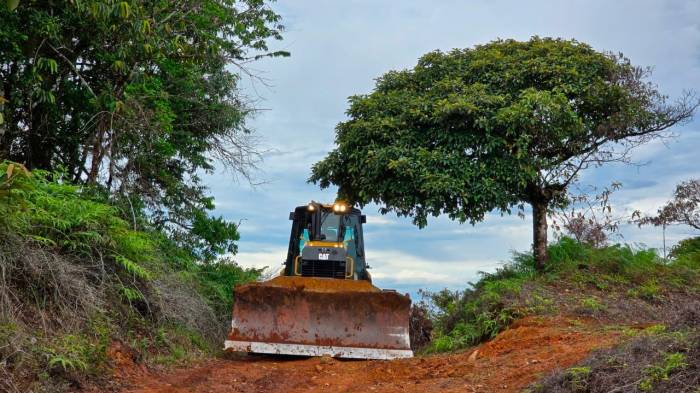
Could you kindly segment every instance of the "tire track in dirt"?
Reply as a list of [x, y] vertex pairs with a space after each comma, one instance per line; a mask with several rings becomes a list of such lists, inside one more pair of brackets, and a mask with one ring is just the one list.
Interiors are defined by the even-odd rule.
[[546, 318], [528, 317], [519, 321], [492, 340], [472, 350], [455, 354], [430, 356], [390, 361], [354, 361], [319, 358], [302, 359], [260, 356], [250, 356], [234, 360], [215, 359], [204, 362], [187, 369], [178, 369], [162, 374], [149, 373], [127, 377], [123, 382], [123, 393], [149, 393], [292, 392], [418, 392], [422, 393], [445, 392], [518, 392], [544, 374], [558, 368], [566, 368], [582, 360], [594, 349], [609, 347], [620, 341], [620, 329], [605, 329], [597, 321], [554, 317]]

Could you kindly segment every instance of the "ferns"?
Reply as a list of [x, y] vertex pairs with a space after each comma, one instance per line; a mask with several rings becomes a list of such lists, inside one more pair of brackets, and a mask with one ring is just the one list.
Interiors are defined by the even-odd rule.
[[35, 242], [40, 246], [57, 249], [57, 251], [90, 260], [102, 259], [104, 254], [110, 256], [116, 268], [126, 273], [128, 277], [144, 280], [152, 280], [152, 273], [135, 261], [153, 261], [157, 246], [144, 233], [131, 230], [127, 222], [119, 217], [117, 209], [100, 201], [90, 199], [82, 188], [61, 182], [60, 175], [38, 171], [31, 174], [17, 164], [5, 162], [0, 164], [0, 191], [4, 192], [6, 199], [2, 207], [4, 213], [0, 219], [7, 229]]
[[10, 232], [16, 233], [40, 247], [53, 250], [89, 265], [99, 263], [102, 267], [102, 280], [110, 278], [104, 275], [112, 271], [117, 274], [117, 280], [126, 282], [116, 287], [128, 304], [145, 300], [138, 283], [153, 280], [153, 273], [141, 264], [151, 262], [155, 259], [157, 246], [144, 233], [131, 230], [126, 222], [119, 217], [117, 209], [105, 203], [92, 199], [82, 188], [60, 182], [60, 174], [51, 174], [39, 171], [31, 174], [17, 164], [3, 162], [0, 166], [0, 188], [6, 195], [3, 214], [0, 218]]
[[152, 274], [147, 270], [137, 264], [131, 260], [120, 255], [113, 255], [113, 257], [118, 264], [123, 267], [125, 271], [131, 274], [135, 277], [145, 280], [152, 280]]
[[129, 303], [139, 301], [145, 300], [145, 298], [142, 293], [138, 290], [136, 289], [123, 286], [120, 287], [120, 292], [121, 294]]

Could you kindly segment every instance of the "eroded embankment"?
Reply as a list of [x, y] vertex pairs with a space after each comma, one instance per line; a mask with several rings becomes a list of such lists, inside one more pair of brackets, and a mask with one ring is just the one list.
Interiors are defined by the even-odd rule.
[[607, 329], [596, 321], [562, 317], [548, 318], [529, 317], [519, 321], [492, 340], [474, 349], [460, 353], [391, 361], [348, 361], [323, 358], [311, 358], [307, 359], [255, 356], [231, 360], [216, 359], [166, 373], [155, 373], [139, 370], [123, 369], [119, 378], [125, 393], [226, 392], [306, 392], [317, 391], [340, 392], [517, 392], [542, 375], [555, 369], [568, 367], [582, 360], [593, 350], [612, 346], [620, 340], [619, 329]]

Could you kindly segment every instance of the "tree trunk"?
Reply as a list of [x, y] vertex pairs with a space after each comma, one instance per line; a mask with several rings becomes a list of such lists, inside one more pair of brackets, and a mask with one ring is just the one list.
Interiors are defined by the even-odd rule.
[[27, 132], [25, 152], [25, 164], [27, 168], [31, 170], [36, 169], [40, 169], [49, 171], [53, 170], [52, 165], [53, 144], [49, 132], [45, 113], [45, 109], [38, 105], [32, 110], [31, 117], [31, 124]]
[[98, 123], [98, 128], [93, 145], [92, 149], [91, 164], [91, 168], [86, 181], [90, 184], [95, 184], [99, 175], [99, 172], [103, 157], [104, 157], [103, 140], [105, 135], [105, 129], [107, 125], [105, 123], [105, 117], [100, 115], [100, 119]]
[[545, 265], [548, 258], [547, 251], [547, 202], [532, 202], [533, 216], [533, 255], [535, 260], [536, 268], [540, 272], [544, 270]]

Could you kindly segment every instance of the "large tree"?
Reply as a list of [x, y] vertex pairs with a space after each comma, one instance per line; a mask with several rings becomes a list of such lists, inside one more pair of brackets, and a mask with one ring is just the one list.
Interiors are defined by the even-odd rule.
[[246, 176], [259, 158], [245, 120], [254, 109], [241, 94], [238, 85], [247, 63], [263, 56], [284, 56], [286, 52], [268, 51], [268, 40], [281, 38], [280, 18], [265, 0], [123, 0], [78, 0], [24, 1], [0, 8], [0, 121], [0, 158], [24, 163], [30, 169], [63, 170], [72, 182], [90, 184], [121, 200], [128, 210], [145, 212], [158, 229], [165, 229], [183, 244], [198, 244], [194, 249], [205, 257], [231, 249], [237, 236], [235, 225], [210, 217], [205, 213], [214, 206], [200, 180], [201, 173], [212, 171], [217, 159], [234, 172]]
[[522, 209], [526, 203], [532, 207], [534, 257], [541, 270], [547, 258], [547, 210], [564, 201], [567, 188], [584, 169], [612, 161], [628, 161], [630, 149], [662, 135], [665, 129], [690, 118], [697, 105], [690, 94], [671, 105], [647, 79], [649, 71], [633, 66], [624, 56], [599, 52], [578, 41], [534, 37], [528, 41], [501, 40], [467, 49], [456, 49], [446, 53], [436, 51], [424, 55], [413, 69], [389, 72], [379, 78], [372, 93], [350, 97], [349, 119], [337, 125], [336, 148], [314, 166], [310, 180], [324, 187], [339, 186], [339, 196], [362, 205], [372, 202], [380, 204], [382, 214], [391, 211], [404, 216], [411, 216], [419, 227], [427, 225], [427, 216], [444, 214], [461, 222], [479, 222], [490, 211], [510, 212], [515, 207]]

